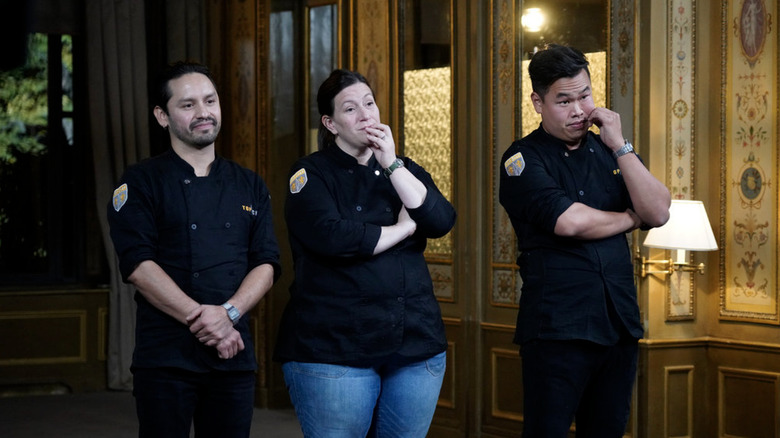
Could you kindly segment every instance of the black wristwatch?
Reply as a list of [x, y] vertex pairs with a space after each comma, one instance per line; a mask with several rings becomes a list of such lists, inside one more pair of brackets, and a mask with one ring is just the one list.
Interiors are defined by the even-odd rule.
[[221, 306], [227, 310], [227, 312], [228, 316], [233, 324], [234, 325], [239, 321], [240, 317], [240, 312], [234, 306], [227, 302], [226, 302]]

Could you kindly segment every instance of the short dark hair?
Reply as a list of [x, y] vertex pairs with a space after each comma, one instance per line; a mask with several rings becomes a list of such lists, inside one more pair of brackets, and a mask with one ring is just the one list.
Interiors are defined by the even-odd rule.
[[581, 51], [572, 47], [555, 44], [549, 44], [544, 49], [537, 52], [533, 55], [529, 64], [528, 69], [533, 91], [537, 93], [543, 100], [551, 85], [556, 81], [562, 78], [570, 78], [575, 76], [584, 69], [590, 78], [590, 73], [588, 67], [589, 63]]
[[170, 64], [159, 73], [157, 77], [154, 92], [152, 96], [152, 108], [159, 106], [167, 115], [167, 103], [171, 98], [173, 93], [169, 86], [169, 82], [187, 74], [194, 73], [202, 74], [210, 79], [216, 90], [216, 85], [208, 67], [197, 62], [191, 61], [178, 61]]
[[[320, 86], [318, 90], [317, 99], [318, 108], [320, 115], [333, 116], [335, 109], [335, 97], [343, 90], [348, 87], [357, 83], [365, 83], [371, 90], [372, 95], [375, 93], [365, 77], [358, 72], [342, 69], [335, 69], [329, 76]], [[320, 122], [318, 134], [318, 149], [322, 150], [335, 142], [335, 136]]]

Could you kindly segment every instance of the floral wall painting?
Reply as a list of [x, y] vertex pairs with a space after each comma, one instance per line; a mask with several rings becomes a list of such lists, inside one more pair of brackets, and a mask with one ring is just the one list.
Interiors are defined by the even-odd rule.
[[778, 305], [778, 227], [778, 207], [780, 200], [777, 189], [778, 165], [777, 143], [778, 107], [778, 46], [770, 11], [777, 11], [776, 0], [737, 0], [723, 3], [724, 24], [723, 65], [722, 69], [724, 83], [722, 141], [723, 172], [722, 200], [721, 271], [720, 318], [780, 325], [780, 309]]

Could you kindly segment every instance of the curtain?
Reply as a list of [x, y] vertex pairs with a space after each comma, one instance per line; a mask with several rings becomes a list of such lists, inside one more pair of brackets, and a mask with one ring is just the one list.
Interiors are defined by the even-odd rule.
[[88, 101], [90, 130], [96, 182], [96, 206], [111, 271], [107, 362], [108, 388], [126, 390], [132, 388], [132, 376], [130, 369], [134, 341], [135, 317], [134, 288], [122, 282], [115, 253], [109, 237], [106, 210], [116, 184], [126, 167], [149, 155], [149, 113], [147, 91], [147, 62], [144, 1], [135, 0], [85, 0], [88, 71]]

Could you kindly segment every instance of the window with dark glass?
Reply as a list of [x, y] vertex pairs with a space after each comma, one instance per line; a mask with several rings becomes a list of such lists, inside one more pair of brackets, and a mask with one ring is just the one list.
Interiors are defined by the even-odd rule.
[[[0, 74], [0, 286], [11, 286], [84, 284], [90, 276], [99, 278], [102, 267], [87, 255], [88, 249], [99, 246], [100, 236], [94, 214], [89, 214], [95, 207], [87, 201], [93, 199], [91, 158], [83, 135], [81, 91], [78, 80], [83, 71], [79, 71], [79, 51], [70, 35], [34, 33], [28, 35], [26, 57], [19, 65], [6, 67]], [[94, 224], [91, 240], [87, 234], [87, 221]]]

